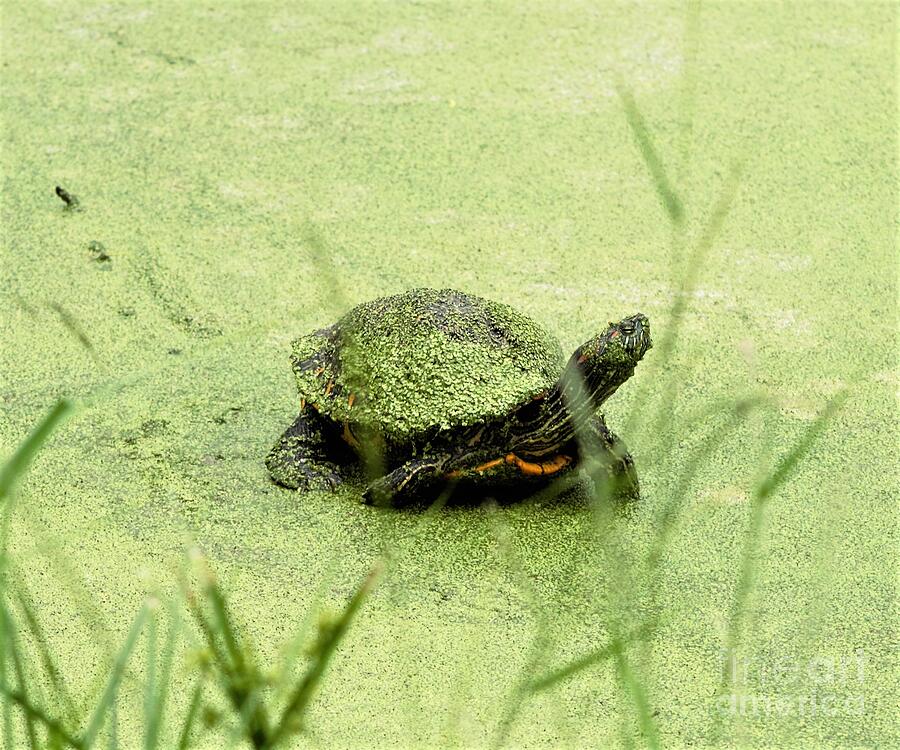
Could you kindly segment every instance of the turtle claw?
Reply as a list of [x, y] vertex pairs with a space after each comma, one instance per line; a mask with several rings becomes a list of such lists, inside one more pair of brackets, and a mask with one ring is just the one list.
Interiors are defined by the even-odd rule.
[[395, 469], [386, 475], [372, 481], [363, 493], [362, 503], [382, 507], [399, 507], [407, 505], [419, 499], [423, 492], [427, 492], [438, 478], [447, 458], [446, 454], [432, 457], [413, 459]]
[[316, 490], [331, 491], [335, 489], [342, 483], [342, 479], [337, 473], [325, 470], [320, 472], [310, 471], [305, 477], [305, 488], [309, 490]]
[[272, 479], [278, 484], [289, 489], [331, 491], [342, 482], [337, 465], [330, 461], [326, 448], [326, 442], [318, 415], [304, 408], [300, 414], [282, 435], [270, 451], [266, 460], [266, 465]]
[[279, 463], [270, 459], [267, 464], [272, 479], [278, 484], [289, 489], [311, 491], [332, 491], [343, 482], [340, 475], [327, 466], [312, 464], [303, 460]]

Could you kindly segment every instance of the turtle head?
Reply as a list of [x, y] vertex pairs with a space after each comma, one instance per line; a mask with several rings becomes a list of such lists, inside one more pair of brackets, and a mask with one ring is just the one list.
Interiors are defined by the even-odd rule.
[[576, 388], [583, 389], [590, 395], [594, 408], [598, 407], [621, 385], [632, 375], [637, 364], [652, 345], [648, 318], [639, 313], [610, 324], [606, 330], [583, 344], [572, 355], [567, 370], [570, 380], [574, 374], [579, 376], [582, 386], [572, 385]]

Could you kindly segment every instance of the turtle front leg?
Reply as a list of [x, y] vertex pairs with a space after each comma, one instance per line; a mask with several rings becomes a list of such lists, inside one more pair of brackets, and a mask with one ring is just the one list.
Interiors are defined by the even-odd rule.
[[[598, 461], [605, 475], [600, 476], [600, 493], [624, 500], [637, 500], [640, 496], [639, 483], [633, 459], [623, 441], [608, 428], [601, 414], [589, 421], [588, 431], [581, 449], [591, 450], [593, 454], [591, 457]], [[588, 456], [582, 455], [582, 462]]]
[[387, 474], [371, 482], [363, 494], [363, 502], [368, 504], [397, 507], [405, 505], [418, 498], [442, 479], [444, 475], [443, 469], [447, 460], [446, 456], [411, 459]]
[[289, 489], [332, 489], [341, 482], [338, 467], [330, 458], [328, 449], [327, 426], [320, 415], [314, 410], [306, 405], [295, 420], [285, 431], [270, 451], [266, 459], [266, 465], [272, 479], [277, 483]]

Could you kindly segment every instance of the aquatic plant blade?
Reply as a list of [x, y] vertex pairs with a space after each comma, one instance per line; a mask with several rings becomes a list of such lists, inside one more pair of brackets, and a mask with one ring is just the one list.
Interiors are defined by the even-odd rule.
[[638, 714], [638, 721], [641, 732], [648, 746], [653, 750], [659, 747], [658, 731], [651, 712], [645, 689], [632, 669], [624, 650], [624, 645], [618, 644], [614, 651], [618, 673], [626, 685], [631, 695]]
[[83, 744], [88, 747], [92, 746], [107, 717], [107, 713], [116, 699], [118, 688], [129, 658], [147, 617], [148, 609], [143, 605], [134, 621], [125, 642], [119, 652], [107, 681], [105, 689], [83, 736]]
[[274, 747], [287, 738], [294, 728], [299, 727], [309, 703], [337, 647], [346, 634], [352, 620], [364, 601], [368, 597], [381, 573], [382, 565], [376, 564], [357, 589], [339, 617], [320, 631], [319, 637], [314, 647], [311, 663], [306, 673], [299, 681], [282, 713], [281, 717], [271, 737], [270, 747]]
[[191, 734], [198, 715], [202, 698], [203, 686], [203, 678], [201, 677], [197, 682], [192, 693], [191, 701], [180, 732], [178, 746], [178, 750], [185, 750], [189, 747]]
[[683, 205], [666, 173], [662, 160], [652, 140], [649, 130], [642, 114], [638, 108], [631, 92], [620, 83], [615, 87], [622, 103], [628, 123], [637, 142], [642, 155], [653, 180], [654, 185], [670, 219], [676, 225], [681, 225], [684, 215]]
[[[27, 679], [25, 673], [18, 635], [5, 602], [0, 603], [0, 620], [2, 620], [2, 638], [0, 644], [5, 644], [7, 652], [15, 674], [19, 692], [25, 701], [30, 702], [27, 685]], [[24, 712], [26, 733], [28, 737], [29, 744], [32, 749], [39, 748], [35, 725], [35, 718], [30, 712]], [[7, 684], [6, 660], [7, 654], [0, 650], [0, 660], [4, 660], [4, 668], [2, 678], [4, 688]], [[11, 725], [4, 730], [11, 733], [12, 729]]]
[[[43, 725], [51, 736], [57, 738], [67, 746], [80, 750], [84, 750], [87, 746], [82, 740], [66, 730], [60, 722], [54, 719], [41, 709], [31, 704], [20, 691], [11, 689], [5, 684], [0, 686], [0, 690], [10, 703], [16, 705], [31, 718]], [[9, 746], [14, 747], [12, 735], [8, 734], [6, 738]]]
[[79, 343], [89, 354], [95, 362], [99, 362], [95, 349], [90, 339], [84, 331], [82, 326], [74, 316], [60, 304], [56, 302], [50, 302], [49, 306], [56, 312], [64, 326], [75, 338]]
[[27, 470], [34, 457], [52, 433], [72, 410], [73, 406], [71, 402], [65, 399], [60, 399], [51, 410], [0, 469], [0, 502], [9, 496], [17, 481]]
[[[846, 389], [836, 395], [808, 428], [792, 450], [781, 460], [770, 474], [758, 483], [753, 495], [750, 521], [741, 555], [740, 569], [726, 635], [726, 653], [732, 654], [738, 646], [743, 628], [746, 610], [756, 579], [756, 562], [758, 558], [765, 511], [769, 498], [785, 482], [807, 454], [818, 436], [845, 401], [850, 392]], [[720, 690], [724, 690], [728, 680], [728, 665], [724, 664]], [[721, 726], [721, 716], [717, 716], [714, 726], [717, 734]]]
[[54, 693], [54, 697], [65, 709], [69, 719], [73, 720], [77, 714], [74, 704], [63, 677], [57, 666], [42, 627], [38, 618], [29, 593], [21, 580], [17, 580], [13, 594], [19, 611], [24, 617], [30, 635], [37, 649], [39, 658], [46, 676]]
[[147, 663], [145, 683], [144, 706], [145, 721], [144, 742], [145, 750], [153, 750], [156, 745], [157, 731], [155, 702], [157, 691], [157, 676], [156, 672], [157, 652], [158, 630], [156, 613], [154, 611], [149, 618], [147, 630], [146, 663]]
[[796, 445], [779, 463], [774, 471], [757, 486], [755, 496], [758, 502], [765, 502], [789, 477], [792, 472], [806, 455], [821, 432], [847, 399], [849, 391], [845, 388], [835, 396], [810, 426]]
[[146, 750], [154, 750], [158, 745], [162, 729], [167, 697], [171, 681], [171, 674], [176, 642], [180, 634], [181, 622], [177, 608], [173, 607], [171, 620], [160, 660], [160, 670], [154, 681], [149, 678], [151, 656], [148, 648], [148, 676], [146, 714], [145, 745]]
[[257, 747], [264, 746], [270, 733], [268, 713], [260, 695], [264, 681], [251, 653], [244, 645], [229, 613], [224, 594], [219, 587], [211, 570], [207, 567], [201, 554], [196, 561], [201, 564], [200, 570], [203, 599], [210, 612], [209, 618], [196, 595], [188, 589], [185, 593], [187, 604], [201, 631], [211, 654], [211, 662], [216, 672], [220, 686], [239, 719], [240, 734]]

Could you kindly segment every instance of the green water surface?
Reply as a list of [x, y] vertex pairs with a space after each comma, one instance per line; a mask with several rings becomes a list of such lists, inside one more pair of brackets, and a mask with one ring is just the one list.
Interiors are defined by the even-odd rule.
[[[632, 653], [663, 746], [707, 743], [723, 705], [717, 695], [753, 480], [797, 441], [830, 397], [850, 385], [849, 400], [769, 506], [742, 645], [744, 693], [787, 706], [784, 712], [758, 706], [726, 721], [722, 741], [767, 746], [887, 746], [896, 741], [897, 207], [896, 5], [888, 3], [704, 3], [695, 26], [681, 3], [6, 2], [3, 15], [3, 239], [0, 263], [0, 454], [9, 454], [60, 395], [83, 404], [38, 458], [17, 499], [9, 543], [78, 695], [91, 695], [148, 590], [172, 591], [187, 545], [202, 547], [228, 590], [236, 617], [262, 658], [270, 662], [316, 600], [339, 607], [385, 549], [393, 551], [385, 576], [342, 645], [310, 714], [308, 742], [325, 746], [482, 746], [491, 743], [540, 627], [549, 637], [540, 672], [606, 644], [612, 625], [641, 610], [645, 587], [635, 567], [650, 548], [662, 506], [707, 423], [687, 423], [711, 404], [762, 391], [775, 405], [749, 416], [702, 464], [662, 560], [659, 603], [666, 620], [650, 644]], [[557, 334], [566, 352], [622, 316], [641, 310], [663, 337], [677, 289], [671, 229], [616, 95], [617, 77], [632, 90], [686, 209], [686, 246], [699, 236], [735, 159], [745, 164], [734, 207], [700, 272], [673, 363], [672, 420], [643, 419], [624, 435], [639, 466], [645, 497], [598, 542], [584, 491], [537, 504], [447, 509], [431, 519], [359, 505], [360, 485], [346, 485], [333, 495], [292, 493], [269, 483], [262, 458], [298, 408], [288, 357], [292, 337], [329, 324], [353, 303], [418, 286], [453, 287], [514, 305]], [[512, 746], [641, 746], [645, 741], [620, 674], [608, 661], [524, 702], [506, 740]], [[656, 410], [665, 376], [656, 348], [608, 405], [609, 424], [623, 432], [633, 411]], [[135, 660], [120, 705], [122, 747], [136, 747], [141, 665]], [[179, 659], [171, 710], [183, 713], [192, 676]], [[64, 210], [56, 185], [79, 197], [79, 211]]]

